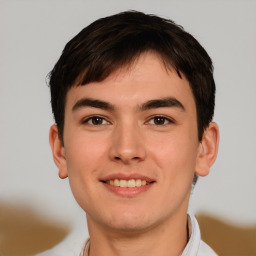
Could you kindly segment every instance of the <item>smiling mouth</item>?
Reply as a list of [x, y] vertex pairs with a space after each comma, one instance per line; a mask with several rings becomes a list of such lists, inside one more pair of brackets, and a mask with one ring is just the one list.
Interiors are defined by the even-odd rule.
[[112, 180], [102, 181], [102, 182], [115, 187], [128, 188], [132, 188], [146, 186], [151, 184], [155, 182], [154, 181], [150, 182], [145, 181], [147, 180], [139, 179], [131, 179], [127, 180], [121, 179], [116, 179]]

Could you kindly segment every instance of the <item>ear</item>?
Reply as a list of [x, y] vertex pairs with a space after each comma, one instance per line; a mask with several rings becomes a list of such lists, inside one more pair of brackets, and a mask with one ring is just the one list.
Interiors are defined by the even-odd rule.
[[55, 124], [50, 127], [49, 138], [49, 140], [52, 151], [53, 158], [55, 163], [59, 170], [59, 177], [62, 179], [64, 179], [68, 177], [67, 167], [65, 154], [65, 150], [63, 145], [60, 139], [59, 138], [58, 129], [56, 124]]
[[219, 143], [219, 129], [217, 124], [212, 122], [213, 123], [210, 123], [206, 130], [204, 132], [202, 140], [199, 146], [199, 147], [196, 164], [195, 174], [199, 175], [200, 176], [206, 176], [210, 172], [210, 168], [213, 164], [214, 163], [217, 156], [218, 149]]

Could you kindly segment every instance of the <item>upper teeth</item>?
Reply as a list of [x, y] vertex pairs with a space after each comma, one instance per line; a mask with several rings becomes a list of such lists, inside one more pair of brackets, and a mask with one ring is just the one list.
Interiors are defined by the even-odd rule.
[[146, 180], [136, 179], [137, 180], [133, 179], [127, 180], [119, 179], [121, 180], [117, 179], [112, 180], [107, 181], [105, 181], [109, 184], [113, 186], [122, 187], [131, 187], [129, 188], [135, 187], [139, 187], [147, 184]]

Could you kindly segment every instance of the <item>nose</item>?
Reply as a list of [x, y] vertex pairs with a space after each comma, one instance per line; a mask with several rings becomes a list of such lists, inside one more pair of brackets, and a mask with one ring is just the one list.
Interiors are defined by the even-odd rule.
[[110, 151], [110, 156], [112, 160], [117, 162], [121, 162], [126, 165], [142, 161], [145, 159], [146, 155], [146, 151], [144, 142], [143, 137], [143, 135], [138, 126], [130, 124], [121, 124], [117, 126], [113, 132], [111, 147], [109, 153]]

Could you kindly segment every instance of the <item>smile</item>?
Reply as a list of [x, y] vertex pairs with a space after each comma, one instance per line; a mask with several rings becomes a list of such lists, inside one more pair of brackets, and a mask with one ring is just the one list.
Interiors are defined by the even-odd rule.
[[127, 197], [131, 198], [135, 197], [144, 192], [148, 191], [156, 182], [156, 180], [154, 180], [146, 176], [145, 176], [138, 174], [127, 175], [121, 174], [115, 174], [104, 177], [106, 178], [100, 180], [107, 190], [112, 192], [117, 195], [123, 197]]
[[144, 186], [150, 184], [150, 182], [145, 181], [147, 180], [135, 179], [131, 179], [127, 180], [121, 179], [113, 179], [115, 180], [110, 180], [106, 181], [106, 183], [112, 186], [126, 188], [131, 188]]

